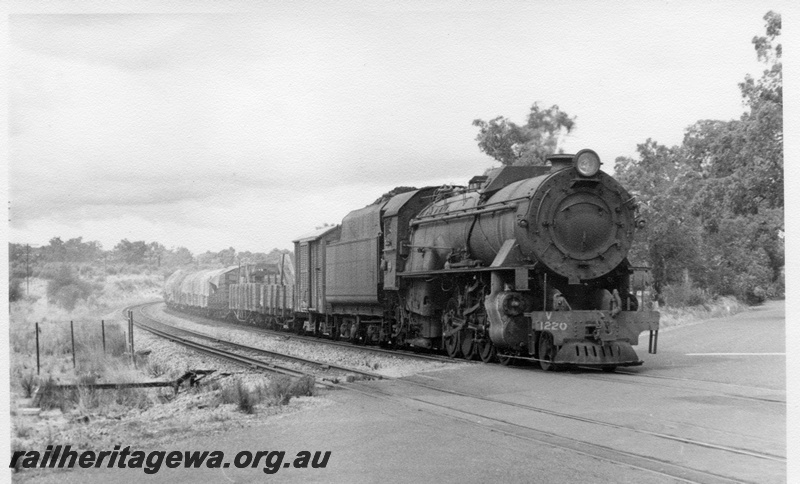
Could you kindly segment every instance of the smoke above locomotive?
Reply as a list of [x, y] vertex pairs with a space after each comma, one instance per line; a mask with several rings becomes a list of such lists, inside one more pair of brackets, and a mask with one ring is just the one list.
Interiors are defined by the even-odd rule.
[[[280, 308], [268, 308], [257, 296], [246, 309], [236, 302], [236, 317], [258, 324], [275, 325], [365, 344], [447, 351], [450, 356], [509, 363], [523, 359], [537, 361], [545, 371], [565, 366], [585, 366], [612, 370], [617, 367], [643, 364], [632, 347], [638, 344], [640, 333], [650, 331], [650, 353], [656, 349], [659, 314], [639, 303], [633, 281], [647, 280], [626, 260], [637, 228], [645, 222], [636, 218], [636, 200], [612, 177], [600, 170], [600, 158], [593, 150], [583, 150], [574, 155], [559, 154], [548, 157], [549, 166], [506, 166], [472, 178], [466, 186], [427, 187], [402, 193], [349, 213], [338, 226], [321, 228], [294, 240], [296, 272], [292, 290], [249, 288], [254, 293], [291, 294], [291, 310], [287, 316], [285, 298]], [[237, 295], [242, 289], [234, 285], [225, 292]], [[237, 284], [254, 284], [237, 276]]]

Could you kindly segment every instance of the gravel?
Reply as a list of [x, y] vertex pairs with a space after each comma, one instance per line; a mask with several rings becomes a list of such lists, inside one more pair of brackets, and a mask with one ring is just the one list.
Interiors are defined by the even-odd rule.
[[[283, 336], [274, 336], [236, 328], [232, 324], [220, 323], [220, 327], [213, 327], [209, 323], [192, 321], [166, 312], [164, 305], [150, 306], [148, 311], [151, 316], [173, 326], [202, 333], [220, 339], [316, 361], [371, 372], [392, 378], [407, 376], [426, 371], [456, 368], [464, 364], [459, 362], [450, 363], [419, 360], [402, 356], [384, 355], [371, 353], [360, 350], [356, 347], [352, 349], [319, 343], [298, 340]], [[137, 329], [136, 336], [144, 332]]]

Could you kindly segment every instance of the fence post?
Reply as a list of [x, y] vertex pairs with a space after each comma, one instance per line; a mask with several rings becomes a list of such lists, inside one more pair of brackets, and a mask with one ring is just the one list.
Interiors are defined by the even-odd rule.
[[129, 327], [130, 347], [132, 363], [136, 369], [135, 351], [134, 346], [133, 316], [133, 311], [129, 310]]
[[35, 323], [36, 339], [36, 351], [37, 371], [37, 375], [41, 374], [40, 373], [40, 360], [39, 339], [39, 327], [38, 322]]
[[73, 321], [70, 321], [71, 329], [72, 352], [73, 366], [73, 368], [76, 368], [75, 346], [74, 333], [74, 328]]
[[103, 353], [105, 356], [106, 350], [105, 334], [104, 327], [104, 320], [101, 320], [102, 343], [103, 347]]

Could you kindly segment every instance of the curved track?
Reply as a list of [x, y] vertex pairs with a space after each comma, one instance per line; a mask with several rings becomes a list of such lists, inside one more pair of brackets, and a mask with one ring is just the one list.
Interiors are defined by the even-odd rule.
[[469, 363], [476, 364], [480, 362], [476, 361], [471, 361], [443, 356], [421, 353], [405, 350], [392, 350], [366, 345], [358, 345], [351, 343], [324, 338], [271, 330], [251, 325], [241, 324], [213, 319], [209, 319], [203, 316], [191, 315], [165, 308], [165, 312], [180, 317], [187, 317], [198, 318], [203, 322], [200, 324], [211, 324], [216, 327], [229, 327], [272, 336], [279, 336], [285, 338], [347, 348], [354, 350], [384, 355], [429, 361], [452, 363]]
[[[289, 361], [323, 370], [333, 369], [335, 373], [343, 374], [355, 374], [367, 379], [382, 379], [382, 375], [351, 368], [321, 362], [222, 340], [200, 333], [164, 324], [146, 313], [145, 308], [158, 303], [150, 303], [130, 308], [139, 313], [134, 316], [134, 324], [138, 327], [151, 333], [197, 351], [241, 365], [265, 371], [298, 377], [307, 376], [316, 376], [308, 372], [275, 364], [274, 362], [254, 358], [241, 353], [244, 352], [255, 353], [260, 355]], [[193, 341], [175, 333], [182, 333], [192, 338], [209, 341], [215, 344], [235, 348], [237, 352], [229, 351]], [[318, 384], [330, 387], [335, 386], [327, 381], [317, 379]]]

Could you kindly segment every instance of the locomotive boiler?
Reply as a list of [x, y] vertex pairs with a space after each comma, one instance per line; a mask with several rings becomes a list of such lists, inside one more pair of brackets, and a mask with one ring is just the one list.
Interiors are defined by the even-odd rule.
[[549, 157], [550, 167], [505, 167], [472, 179], [468, 188], [440, 190], [434, 201], [410, 221], [409, 254], [403, 271], [401, 325], [416, 335], [411, 344], [435, 346], [440, 343], [451, 356], [479, 357], [488, 362], [497, 355], [504, 364], [512, 358], [536, 359], [547, 371], [559, 365], [593, 366], [606, 369], [642, 363], [632, 348], [643, 331], [651, 331], [651, 350], [655, 349], [659, 317], [655, 311], [640, 311], [629, 282], [634, 270], [626, 259], [637, 224], [634, 198], [614, 179], [600, 170], [600, 159], [594, 151], [584, 149], [575, 155], [556, 155]]

